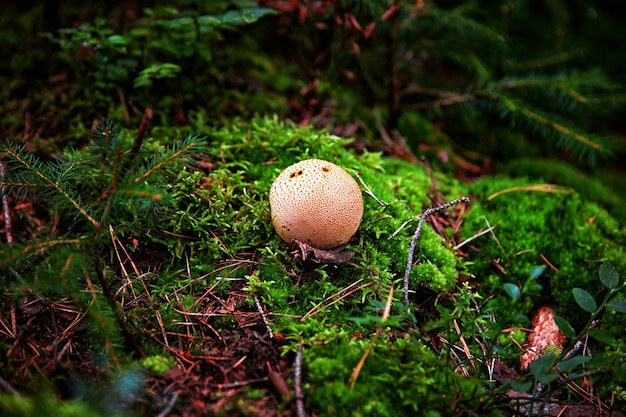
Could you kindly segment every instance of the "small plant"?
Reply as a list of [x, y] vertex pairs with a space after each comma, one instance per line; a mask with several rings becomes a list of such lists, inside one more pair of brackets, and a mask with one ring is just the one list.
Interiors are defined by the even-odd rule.
[[[621, 280], [617, 272], [610, 263], [603, 263], [599, 270], [599, 278], [606, 291], [602, 302], [598, 305], [593, 296], [583, 289], [574, 287], [572, 294], [580, 308], [589, 313], [589, 319], [582, 329], [577, 333], [566, 319], [558, 316], [554, 319], [560, 330], [569, 340], [568, 346], [562, 349], [548, 346], [539, 358], [530, 363], [528, 376], [512, 381], [511, 386], [521, 393], [533, 390], [529, 397], [520, 396], [520, 409], [527, 410], [529, 414], [537, 411], [539, 407], [555, 401], [554, 396], [565, 386], [580, 381], [589, 386], [590, 381], [599, 386], [606, 382], [610, 384], [614, 381], [626, 382], [626, 361], [615, 363], [615, 355], [601, 349], [602, 345], [607, 345], [614, 350], [618, 342], [603, 331], [599, 322], [600, 317], [607, 309], [622, 314], [626, 313], [626, 302], [623, 291], [626, 287], [626, 280]], [[597, 341], [597, 345], [593, 346], [585, 339], [589, 336]], [[602, 408], [606, 406], [600, 401]]]
[[[593, 162], [612, 153], [612, 142], [585, 126], [586, 116], [594, 110], [593, 105], [600, 97], [607, 103], [620, 88], [598, 69], [569, 69], [561, 65], [585, 53], [578, 48], [556, 47], [551, 38], [536, 42], [522, 53], [517, 52], [520, 42], [515, 32], [529, 23], [530, 16], [535, 17], [526, 4], [496, 8], [486, 7], [474, 2], [455, 2], [447, 4], [431, 1], [400, 0], [391, 2], [360, 0], [347, 3], [291, 1], [289, 5], [273, 0], [261, 0], [261, 4], [269, 5], [285, 12], [281, 21], [290, 23], [288, 46], [302, 51], [298, 56], [310, 77], [306, 97], [316, 97], [318, 106], [326, 100], [340, 101], [337, 111], [356, 119], [364, 118], [373, 124], [376, 118], [359, 107], [359, 102], [380, 109], [379, 123], [392, 132], [398, 131], [415, 152], [424, 142], [445, 147], [452, 142], [455, 149], [463, 153], [468, 146], [477, 151], [510, 156], [517, 150], [528, 154], [535, 147], [549, 152], [556, 148]], [[565, 27], [559, 26], [553, 33], [562, 33]], [[519, 143], [535, 142], [523, 147]]]
[[[120, 353], [115, 349], [120, 343], [118, 336], [123, 335], [126, 343], [138, 357], [144, 355], [142, 347], [118, 303], [116, 291], [110, 286], [112, 271], [107, 261], [117, 250], [116, 233], [139, 233], [151, 223], [157, 223], [163, 209], [169, 204], [168, 185], [173, 175], [172, 168], [189, 164], [192, 160], [191, 155], [206, 148], [204, 140], [196, 136], [189, 136], [167, 150], [151, 144], [143, 144], [145, 131], [140, 130], [134, 140], [113, 121], [102, 120], [92, 132], [90, 143], [81, 150], [68, 150], [61, 156], [52, 161], [42, 161], [28, 152], [27, 146], [0, 145], [6, 175], [0, 181], [4, 193], [14, 193], [20, 199], [44, 200], [52, 216], [57, 219], [58, 226], [40, 231], [39, 237], [19, 236], [13, 244], [0, 246], [0, 267], [3, 272], [2, 280], [16, 291], [16, 297], [22, 292], [49, 294], [68, 294], [91, 318], [93, 322], [92, 334], [100, 334], [100, 341], [108, 356], [115, 358]], [[119, 224], [134, 224], [135, 230], [116, 229]]]
[[[94, 102], [108, 103], [111, 93], [116, 93], [124, 103], [128, 100], [161, 109], [175, 104], [166, 97], [177, 95], [186, 98], [202, 96], [198, 101], [206, 102], [212, 93], [217, 94], [221, 77], [218, 67], [220, 44], [223, 40], [223, 32], [234, 31], [243, 26], [251, 24], [267, 15], [274, 14], [275, 10], [249, 5], [225, 11], [225, 5], [214, 5], [203, 13], [201, 7], [195, 10], [164, 7], [143, 10], [142, 16], [127, 27], [115, 28], [104, 18], [98, 18], [74, 28], [65, 28], [46, 36], [60, 48], [60, 57], [69, 67], [76, 78], [77, 83], [89, 89], [89, 95], [103, 98]], [[203, 89], [196, 89], [197, 84], [204, 85]]]
[[155, 355], [144, 358], [140, 363], [148, 370], [157, 374], [162, 374], [169, 370], [174, 369], [176, 365], [173, 358], [160, 355]]

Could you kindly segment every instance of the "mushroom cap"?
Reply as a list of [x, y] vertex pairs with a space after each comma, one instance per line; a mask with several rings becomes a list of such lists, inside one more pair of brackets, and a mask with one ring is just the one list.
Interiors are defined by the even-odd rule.
[[280, 173], [270, 188], [269, 199], [273, 224], [278, 234], [283, 240], [290, 242], [295, 239], [320, 249], [333, 249], [348, 242], [358, 229], [363, 213], [363, 198], [358, 184], [345, 170], [330, 162], [318, 159], [307, 159], [299, 162], [288, 167]]

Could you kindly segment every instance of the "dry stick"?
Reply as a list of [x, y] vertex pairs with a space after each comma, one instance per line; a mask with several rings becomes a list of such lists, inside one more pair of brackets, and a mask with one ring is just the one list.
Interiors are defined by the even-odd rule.
[[404, 280], [404, 301], [407, 312], [409, 309], [409, 279], [412, 267], [415, 248], [420, 236], [422, 227], [425, 220], [431, 215], [438, 211], [446, 209], [458, 203], [467, 203], [471, 200], [467, 197], [460, 197], [442, 205], [429, 208], [419, 216], [419, 222], [411, 242], [408, 254], [407, 266], [405, 271]]
[[[300, 320], [301, 323], [314, 314], [316, 314], [324, 309], [329, 307], [349, 296], [354, 293], [368, 286], [373, 284], [373, 281], [362, 285], [355, 289], [352, 288], [363, 281], [363, 279], [359, 279], [346, 287], [329, 296], [320, 302], [308, 311]], [[328, 304], [324, 305], [327, 301], [335, 297], [338, 297]]]
[[494, 228], [490, 223], [486, 217], [484, 217], [485, 222], [489, 229], [491, 230], [490, 233], [495, 241], [500, 250], [503, 254], [509, 266], [511, 262], [508, 256], [506, 251], [502, 245], [494, 232], [493, 233]]
[[261, 304], [256, 294], [253, 295], [253, 296], [258, 312], [259, 312], [268, 332], [269, 338], [271, 339], [274, 337], [273, 332], [270, 326], [269, 327], [269, 322]]
[[390, 205], [390, 203], [388, 203], [380, 199], [375, 195], [371, 189], [363, 180], [357, 173], [356, 176], [359, 181], [365, 190], [365, 193], [372, 197], [378, 204], [384, 207]]
[[[5, 187], [3, 184], [0, 188], [0, 194], [2, 194], [2, 206], [4, 222], [5, 227], [4, 228], [7, 243], [10, 244], [13, 242], [12, 231], [12, 227], [11, 218], [9, 210], [8, 197], [5, 191]], [[0, 161], [0, 178], [4, 178], [5, 174], [5, 170], [4, 165]]]
[[125, 339], [134, 350], [134, 355], [140, 358], [144, 358], [147, 356], [142, 346], [131, 330], [127, 322], [123, 312], [117, 303], [114, 295], [108, 283], [105, 272], [103, 262], [100, 257], [96, 257], [96, 274], [104, 295], [108, 302], [115, 316], [117, 322], [120, 326]]
[[0, 387], [10, 394], [15, 395], [19, 395], [18, 391], [7, 381], [1, 377], [0, 378]]
[[146, 107], [137, 133], [130, 151], [131, 155], [137, 154], [141, 148], [144, 140], [146, 136], [153, 117], [153, 112], [151, 107]]
[[494, 227], [490, 227], [490, 228], [483, 230], [468, 238], [462, 242], [456, 245], [456, 246], [452, 249], [457, 250], [466, 245], [477, 238], [489, 233], [493, 230], [494, 230]]
[[304, 399], [302, 391], [302, 360], [303, 342], [300, 342], [297, 351], [295, 361], [295, 370], [294, 381], [295, 389], [296, 411], [297, 417], [306, 417], [306, 413], [304, 407]]
[[175, 405], [177, 400], [178, 400], [179, 394], [178, 392], [175, 392], [170, 398], [167, 404], [157, 416], [158, 417], [167, 417], [171, 412]]

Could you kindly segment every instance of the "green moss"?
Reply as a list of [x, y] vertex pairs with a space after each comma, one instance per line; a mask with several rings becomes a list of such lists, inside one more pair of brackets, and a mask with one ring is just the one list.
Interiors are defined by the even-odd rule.
[[[36, 398], [27, 398], [15, 395], [3, 394], [0, 397], [0, 409], [4, 415], [9, 416], [36, 417], [34, 416], [48, 417], [69, 417], [96, 416], [104, 415], [99, 413], [91, 407], [81, 401], [72, 401], [62, 403], [56, 400], [54, 396], [48, 395], [41, 395]], [[122, 414], [118, 413], [108, 414], [114, 416], [121, 416]]]
[[[323, 132], [282, 123], [275, 119], [258, 118], [248, 122], [236, 122], [228, 128], [207, 131], [213, 148], [207, 160], [212, 166], [205, 174], [184, 170], [178, 173], [178, 180], [171, 186], [175, 205], [166, 212], [167, 224], [150, 232], [153, 240], [165, 244], [178, 258], [187, 253], [193, 270], [199, 273], [210, 272], [221, 259], [251, 250], [258, 250], [268, 255], [261, 268], [261, 278], [277, 282], [285, 279], [286, 268], [303, 268], [287, 256], [288, 245], [280, 240], [271, 226], [268, 200], [269, 186], [282, 169], [302, 159], [319, 158], [334, 162], [361, 178], [378, 198], [390, 204], [384, 206], [366, 196], [363, 224], [349, 246], [357, 255], [353, 261], [359, 268], [347, 266], [327, 267], [328, 272], [339, 279], [338, 286], [360, 279], [382, 279], [385, 286], [402, 275], [414, 227], [406, 227], [392, 239], [388, 239], [405, 221], [413, 219], [430, 204], [428, 193], [432, 181], [423, 168], [369, 153], [357, 157], [343, 148], [348, 141]], [[412, 286], [424, 285], [440, 291], [453, 288], [457, 277], [455, 256], [444, 246], [442, 239], [427, 227], [419, 244], [417, 259], [420, 265], [412, 273]], [[171, 239], [172, 234], [190, 237], [176, 240]], [[167, 230], [167, 235], [157, 235], [155, 230]], [[331, 286], [318, 294], [326, 294], [335, 288]]]
[[[369, 354], [353, 386], [348, 385], [354, 368], [358, 364], [368, 346], [368, 341], [351, 338], [336, 340], [323, 346], [314, 346], [305, 350], [306, 385], [310, 389], [306, 395], [309, 411], [322, 415], [386, 416], [427, 415], [461, 415], [465, 411], [477, 412], [485, 407], [484, 398], [485, 393], [475, 381], [464, 378], [457, 374], [432, 351], [418, 340], [391, 337], [387, 340], [377, 342]], [[499, 415], [494, 411], [485, 411], [485, 415]], [[457, 403], [454, 398], [461, 399]]]
[[148, 370], [157, 374], [162, 374], [171, 369], [175, 368], [176, 364], [173, 358], [169, 356], [156, 355], [147, 357], [140, 362]]
[[[530, 290], [523, 294], [519, 302], [509, 309], [510, 314], [530, 314], [533, 308], [543, 304], [551, 305], [560, 314], [566, 314], [580, 327], [587, 317], [577, 306], [571, 294], [572, 287], [581, 287], [593, 294], [599, 293], [602, 287], [597, 277], [598, 263], [602, 261], [611, 261], [619, 271], [626, 267], [624, 252], [624, 229], [605, 211], [593, 203], [584, 201], [579, 194], [569, 194], [526, 191], [519, 188], [532, 184], [528, 179], [488, 178], [470, 185], [471, 192], [476, 198], [462, 230], [463, 236], [468, 237], [487, 227], [485, 219], [495, 228], [493, 232], [500, 243], [487, 235], [479, 240], [480, 252], [469, 259], [473, 262], [472, 273], [481, 281], [481, 292], [503, 294], [503, 283], [509, 282], [521, 288], [528, 286], [532, 265], [548, 266], [536, 278], [542, 289]], [[487, 197], [508, 188], [515, 191], [499, 195], [489, 201]], [[496, 259], [507, 273], [504, 274], [493, 266]], [[496, 297], [492, 304], [505, 302]], [[503, 304], [501, 311], [507, 311]]]
[[597, 203], [610, 212], [623, 223], [626, 222], [626, 206], [620, 193], [615, 191], [618, 187], [615, 186], [611, 187], [607, 183], [564, 162], [534, 158], [522, 158], [509, 162], [504, 168], [506, 172], [513, 177], [526, 176], [538, 180], [568, 186], [574, 188], [582, 197], [586, 201], [592, 201]]
[[[366, 415], [445, 414], [453, 403], [457, 413], [490, 406], [480, 380], [487, 375], [479, 361], [472, 378], [460, 378], [449, 365], [450, 352], [430, 349], [426, 338], [418, 338], [410, 327], [419, 328], [426, 335], [444, 337], [453, 346], [463, 337], [471, 354], [477, 358], [495, 354], [515, 360], [523, 334], [502, 334], [504, 328], [527, 327], [531, 311], [542, 304], [550, 304], [577, 328], [588, 318], [571, 297], [572, 287], [581, 287], [593, 294], [602, 290], [597, 277], [597, 262], [609, 260], [621, 271], [624, 267], [624, 231], [608, 212], [574, 194], [541, 193], [519, 190], [488, 199], [495, 192], [530, 184], [527, 179], [487, 178], [468, 186], [475, 199], [460, 234], [466, 239], [492, 224], [498, 241], [486, 235], [474, 241], [467, 260], [459, 260], [442, 238], [426, 223], [418, 243], [410, 280], [411, 308], [408, 312], [403, 304], [403, 278], [410, 244], [419, 216], [432, 202], [435, 191], [447, 200], [468, 194], [466, 187], [446, 177], [428, 172], [424, 167], [368, 152], [357, 154], [349, 150], [347, 140], [308, 127], [302, 128], [267, 117], [235, 122], [227, 128], [210, 128], [197, 119], [193, 128], [208, 137], [207, 146], [194, 155], [196, 164], [177, 165], [161, 172], [154, 186], [171, 197], [138, 212], [133, 205], [117, 206], [115, 232], [135, 262], [150, 256], [151, 272], [127, 279], [114, 271], [115, 262], [106, 270], [112, 287], [145, 292], [148, 303], [130, 306], [125, 313], [129, 328], [143, 336], [144, 351], [158, 360], [144, 364], [155, 371], [162, 369], [162, 334], [180, 334], [182, 323], [191, 342], [187, 349], [190, 354], [203, 355], [206, 336], [202, 326], [187, 326], [190, 317], [201, 316], [211, 335], [241, 326], [237, 313], [257, 311], [254, 295], [261, 301], [274, 331], [286, 336], [285, 352], [290, 354], [301, 341], [307, 347], [304, 365], [308, 408], [316, 413]], [[356, 253], [350, 262], [338, 265], [320, 265], [297, 262], [272, 227], [268, 199], [270, 184], [286, 166], [306, 158], [323, 158], [342, 166], [363, 184], [365, 210], [361, 227], [346, 248]], [[395, 289], [385, 332], [374, 345], [353, 389], [347, 385], [351, 374], [379, 326], [390, 287]], [[235, 303], [233, 313], [210, 314], [212, 301]], [[232, 410], [251, 410], [248, 401], [261, 393], [233, 398]], [[108, 247], [111, 236], [103, 234], [100, 247], [110, 249], [110, 259], [118, 260], [118, 251]], [[166, 144], [184, 132], [156, 130]], [[460, 271], [470, 279], [460, 287], [456, 285]], [[158, 140], [148, 141], [146, 149], [159, 151]], [[619, 338], [617, 319], [607, 332]], [[618, 348], [612, 346], [606, 356], [621, 357]], [[426, 306], [419, 291], [434, 295]], [[105, 309], [101, 313], [113, 324], [113, 314]], [[498, 259], [506, 274], [493, 266]], [[161, 254], [158, 262], [152, 254]]]

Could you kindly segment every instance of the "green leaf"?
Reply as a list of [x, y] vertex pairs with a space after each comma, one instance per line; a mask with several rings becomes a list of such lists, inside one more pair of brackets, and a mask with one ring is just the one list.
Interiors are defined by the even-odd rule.
[[258, 7], [253, 8], [249, 8], [242, 10], [231, 10], [217, 17], [221, 23], [232, 25], [250, 24], [255, 22], [262, 17], [269, 14], [273, 14], [278, 13], [274, 10], [269, 8]]
[[536, 279], [540, 277], [544, 272], [546, 268], [546, 265], [536, 265], [530, 267], [530, 276], [531, 276]]
[[551, 371], [556, 363], [557, 357], [552, 354], [547, 354], [537, 359], [530, 363], [529, 368], [531, 372], [535, 377], [538, 381], [546, 384], [551, 382], [558, 378], [558, 373]]
[[503, 290], [510, 296], [514, 304], [518, 300], [520, 296], [520, 290], [518, 286], [514, 284], [510, 283], [505, 283], [503, 286]]
[[589, 329], [588, 332], [589, 336], [602, 343], [603, 344], [610, 346], [617, 346], [617, 340], [612, 336], [607, 334], [603, 331], [599, 329], [595, 328], [593, 329]]
[[120, 35], [112, 35], [107, 38], [107, 40], [112, 44], [120, 46], [125, 45], [126, 45], [126, 39], [124, 36]]
[[575, 330], [573, 328], [569, 322], [565, 319], [559, 316], [555, 316], [554, 320], [561, 331], [567, 338], [571, 339], [575, 338], [576, 334]]
[[619, 313], [626, 313], [626, 299], [622, 298], [616, 298], [608, 302], [607, 306]]
[[533, 385], [532, 381], [524, 379], [515, 379], [510, 381], [511, 388], [519, 392], [527, 392], [531, 389]]
[[578, 305], [584, 310], [592, 313], [596, 311], [597, 305], [595, 301], [591, 295], [586, 291], [580, 288], [574, 288], [572, 291], [575, 299]]
[[584, 356], [575, 356], [558, 364], [558, 369], [562, 372], [567, 372], [582, 364], [587, 363], [591, 358], [592, 357]]
[[617, 287], [619, 283], [619, 275], [615, 268], [609, 263], [605, 261], [600, 267], [599, 273], [600, 279], [603, 285], [607, 288], [612, 289]]

